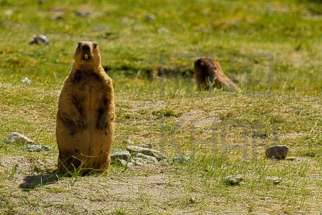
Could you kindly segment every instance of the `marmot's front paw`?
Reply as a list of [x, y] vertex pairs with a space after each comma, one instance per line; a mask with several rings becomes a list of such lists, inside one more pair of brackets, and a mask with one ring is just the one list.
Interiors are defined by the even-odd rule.
[[100, 121], [99, 119], [96, 125], [97, 128], [101, 130], [107, 129], [109, 124], [107, 121], [101, 118]]
[[81, 116], [76, 116], [73, 120], [76, 125], [82, 128], [86, 129], [87, 127], [86, 123], [83, 117]]

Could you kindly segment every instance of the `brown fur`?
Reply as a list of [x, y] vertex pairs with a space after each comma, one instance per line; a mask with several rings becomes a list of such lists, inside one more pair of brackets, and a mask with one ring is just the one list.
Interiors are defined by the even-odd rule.
[[218, 88], [225, 88], [232, 91], [241, 92], [241, 89], [236, 86], [223, 72], [221, 68], [219, 63], [210, 59], [206, 58], [200, 58], [194, 62], [194, 73], [196, 82], [198, 89], [205, 89], [207, 90], [213, 87]]
[[114, 131], [114, 92], [111, 79], [105, 72], [101, 64], [101, 56], [97, 44], [93, 42], [79, 42], [74, 57], [74, 64], [72, 69], [65, 81], [59, 99], [56, 126], [56, 137], [59, 150], [58, 165], [59, 172], [73, 171], [80, 167], [88, 171], [94, 170], [107, 171], [110, 164], [110, 154]]

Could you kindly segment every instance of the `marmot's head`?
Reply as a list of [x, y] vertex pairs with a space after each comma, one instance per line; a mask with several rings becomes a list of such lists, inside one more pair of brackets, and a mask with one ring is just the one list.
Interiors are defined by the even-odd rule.
[[82, 69], [86, 70], [89, 69], [98, 68], [101, 64], [101, 58], [98, 46], [96, 42], [82, 41], [78, 43], [78, 47], [77, 47], [74, 58], [75, 64], [81, 68], [78, 69]]
[[217, 69], [215, 64], [214, 61], [208, 58], [200, 58], [194, 62], [194, 67], [195, 73], [200, 73], [200, 75], [210, 76], [213, 75], [214, 71]]

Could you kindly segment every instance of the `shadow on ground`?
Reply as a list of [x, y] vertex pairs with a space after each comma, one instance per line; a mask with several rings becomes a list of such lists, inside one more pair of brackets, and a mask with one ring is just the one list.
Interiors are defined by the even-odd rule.
[[19, 188], [26, 190], [33, 189], [37, 187], [38, 186], [44, 186], [50, 184], [52, 184], [58, 181], [58, 176], [55, 174], [47, 174], [43, 175], [27, 176], [24, 178], [24, 182], [19, 185]]

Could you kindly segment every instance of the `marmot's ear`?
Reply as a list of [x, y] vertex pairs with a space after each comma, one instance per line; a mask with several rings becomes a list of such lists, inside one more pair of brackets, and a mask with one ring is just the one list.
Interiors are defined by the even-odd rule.
[[96, 48], [98, 47], [98, 44], [95, 42], [93, 42], [93, 47]]

